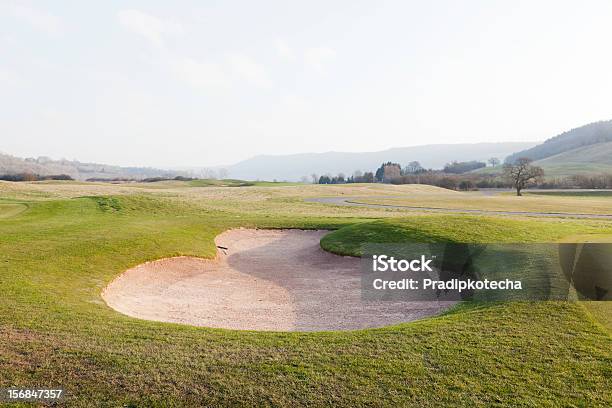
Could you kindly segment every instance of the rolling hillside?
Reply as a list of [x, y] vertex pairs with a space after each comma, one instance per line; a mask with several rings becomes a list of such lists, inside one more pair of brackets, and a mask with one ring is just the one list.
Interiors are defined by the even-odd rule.
[[536, 161], [535, 163], [543, 168], [547, 175], [554, 176], [583, 174], [606, 173], [612, 174], [612, 140], [611, 142], [599, 143], [577, 148]]
[[[588, 150], [584, 150], [585, 147], [605, 144], [612, 141], [612, 120], [592, 123], [570, 130], [547, 140], [543, 143], [528, 149], [522, 150], [510, 155], [506, 158], [506, 162], [512, 162], [521, 157], [527, 157], [535, 161], [542, 161], [557, 155], [564, 154], [561, 159], [571, 162], [600, 164], [612, 164], [609, 155], [605, 153], [596, 155], [589, 160], [586, 156]], [[591, 151], [595, 153], [598, 149]]]
[[612, 120], [592, 123], [563, 133], [547, 140], [543, 143], [534, 147], [514, 153], [506, 158], [506, 162], [511, 162], [521, 157], [527, 157], [532, 159], [550, 175], [567, 175], [612, 172]]
[[287, 155], [261, 155], [240, 162], [228, 168], [230, 177], [249, 180], [286, 180], [295, 181], [315, 173], [319, 175], [344, 173], [350, 176], [355, 170], [368, 171], [374, 171], [382, 162], [391, 161], [405, 165], [412, 161], [418, 161], [426, 168], [442, 168], [445, 164], [455, 160], [460, 161], [481, 160], [485, 161], [493, 156], [501, 159], [518, 150], [534, 146], [536, 142], [509, 142], [507, 143], [474, 143], [452, 144], [426, 145], [391, 149], [374, 152], [339, 152], [311, 153]]
[[129, 178], [140, 179], [150, 177], [173, 177], [177, 175], [187, 175], [187, 172], [183, 172], [152, 168], [142, 167], [122, 167], [113, 165], [93, 163], [86, 163], [73, 160], [54, 160], [48, 157], [28, 158], [21, 158], [6, 154], [0, 153], [0, 175], [5, 174], [34, 173], [43, 176], [66, 174], [78, 180], [85, 180], [89, 178]]

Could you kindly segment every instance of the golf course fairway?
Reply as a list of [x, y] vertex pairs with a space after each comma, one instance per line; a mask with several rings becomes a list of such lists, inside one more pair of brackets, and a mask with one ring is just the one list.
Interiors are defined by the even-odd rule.
[[[0, 221], [0, 384], [61, 386], [67, 392], [61, 404], [87, 407], [92, 400], [103, 406], [213, 406], [217, 405], [348, 406], [378, 405], [383, 401], [390, 406], [609, 406], [612, 401], [612, 340], [609, 323], [610, 307], [606, 302], [543, 302], [461, 303], [441, 314], [411, 322], [360, 330], [295, 332], [218, 329], [140, 319], [117, 312], [103, 301], [102, 291], [125, 271], [149, 261], [181, 256], [213, 259], [218, 251], [215, 236], [234, 228], [334, 230], [322, 238], [321, 248], [338, 255], [359, 256], [365, 242], [558, 242], [569, 236], [612, 236], [612, 221], [452, 214], [424, 214], [391, 209], [357, 208], [305, 202], [304, 198], [321, 196], [407, 194], [411, 186], [246, 186], [242, 187], [192, 186], [182, 182], [162, 186], [67, 183], [0, 183], [0, 198], [27, 208]], [[426, 194], [447, 194], [432, 187]]]

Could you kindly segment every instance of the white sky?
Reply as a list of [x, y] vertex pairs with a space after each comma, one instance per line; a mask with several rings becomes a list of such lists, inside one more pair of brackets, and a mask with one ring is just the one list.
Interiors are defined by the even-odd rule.
[[96, 2], [0, 0], [0, 151], [20, 156], [45, 156], [128, 165], [173, 166], [230, 164], [253, 155], [329, 151], [365, 151], [432, 143], [541, 140], [582, 124], [612, 118], [612, 1], [286, 1], [100, 1]]

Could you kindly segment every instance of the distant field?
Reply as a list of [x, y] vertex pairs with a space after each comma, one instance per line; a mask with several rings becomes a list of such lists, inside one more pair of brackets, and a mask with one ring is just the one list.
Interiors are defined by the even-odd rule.
[[245, 181], [244, 180], [226, 179], [219, 180], [213, 179], [197, 179], [199, 180], [186, 181], [187, 185], [194, 187], [208, 187], [212, 186], [221, 187], [239, 187], [250, 186], [255, 185], [251, 182]]
[[239, 187], [258, 186], [262, 187], [269, 186], [277, 186], [300, 185], [303, 183], [276, 182], [258, 181], [249, 181], [234, 179], [198, 179], [194, 180], [185, 181], [173, 180], [166, 180], [141, 183], [122, 183], [125, 185], [130, 185], [145, 188], [160, 188], [183, 187], [187, 186], [190, 187]]
[[609, 194], [595, 194], [574, 192], [570, 194], [538, 193], [532, 193], [519, 197], [510, 193], [490, 196], [482, 195], [478, 193], [463, 193], [449, 194], [442, 192], [414, 196], [383, 198], [364, 198], [354, 199], [350, 201], [358, 203], [401, 206], [426, 207], [457, 209], [490, 210], [495, 211], [517, 211], [551, 213], [565, 212], [570, 213], [612, 214], [612, 202]]
[[[61, 384], [66, 390], [70, 406], [89, 406], [92, 400], [107, 406], [360, 406], [377, 406], [383, 402], [396, 406], [610, 406], [612, 339], [609, 330], [610, 302], [588, 305], [566, 302], [465, 303], [445, 315], [381, 329], [322, 333], [263, 333], [200, 328], [135, 319], [116, 313], [101, 300], [100, 291], [115, 277], [128, 268], [149, 260], [176, 255], [215, 256], [214, 236], [232, 227], [334, 229], [321, 243], [326, 250], [356, 256], [365, 242], [450, 241], [551, 242], [576, 234], [585, 237], [612, 234], [612, 221], [522, 218], [409, 213], [395, 210], [343, 207], [304, 202], [305, 197], [407, 195], [424, 202], [436, 199], [462, 203], [467, 194], [419, 186], [358, 185], [348, 186], [267, 186], [194, 188], [184, 185], [136, 186], [132, 185], [0, 183], [0, 197], [27, 204], [29, 210], [0, 222], [0, 383], [21, 386], [36, 384]], [[555, 201], [560, 204], [573, 197], [522, 197]]]
[[200, 179], [187, 182], [188, 185], [194, 187], [207, 187], [211, 186], [224, 187], [238, 187], [257, 186], [261, 187], [286, 186], [293, 186], [302, 185], [302, 183], [280, 182], [256, 181], [248, 181], [232, 179], [215, 180], [211, 179]]
[[536, 191], [532, 192], [527, 190], [524, 194], [531, 195], [560, 196], [561, 197], [612, 197], [612, 191], [608, 190], [577, 190], [573, 191]]

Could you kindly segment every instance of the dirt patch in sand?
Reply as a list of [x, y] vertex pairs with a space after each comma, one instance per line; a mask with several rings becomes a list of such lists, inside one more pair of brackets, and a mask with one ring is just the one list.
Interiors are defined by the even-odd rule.
[[318, 242], [328, 231], [234, 229], [220, 234], [215, 241], [220, 250], [215, 261], [189, 257], [178, 257], [149, 262], [128, 270], [112, 282], [101, 294], [108, 305], [123, 314], [144, 319], [209, 327], [246, 330], [292, 331], [346, 330], [379, 327], [413, 320], [437, 314], [451, 306], [454, 302], [411, 302], [365, 301], [361, 299], [360, 259], [333, 255], [322, 250]]

